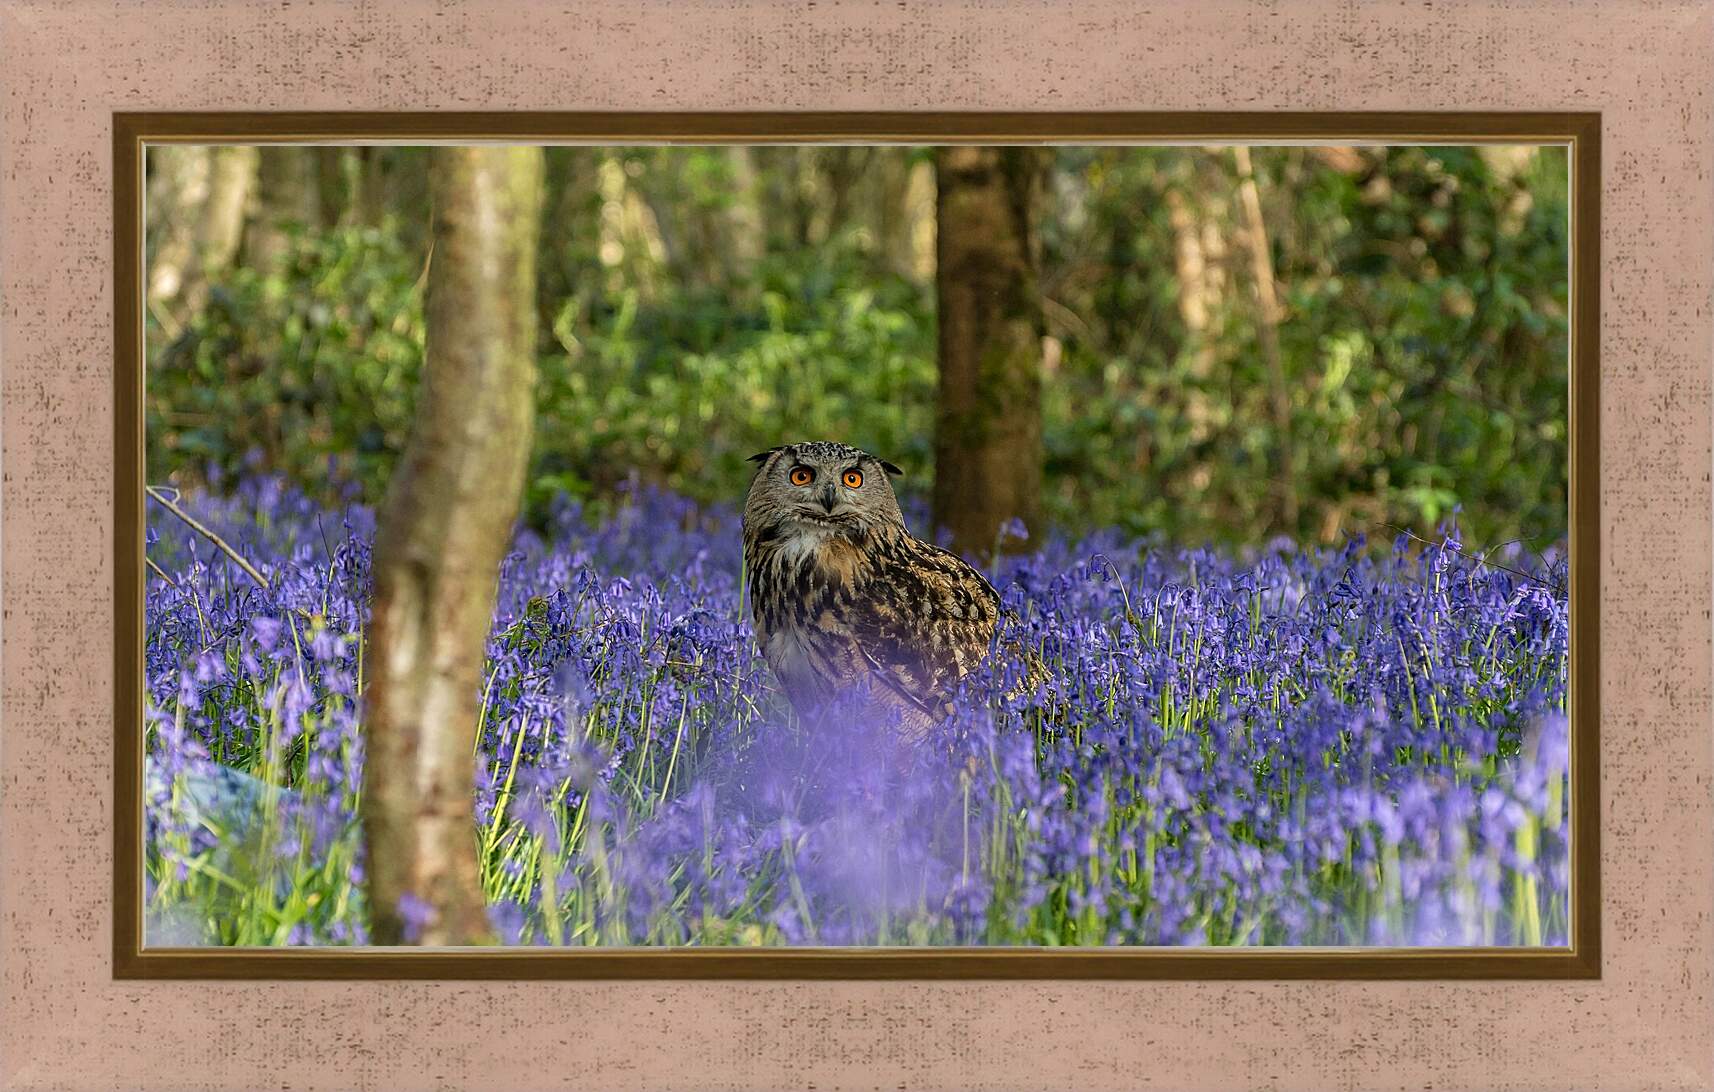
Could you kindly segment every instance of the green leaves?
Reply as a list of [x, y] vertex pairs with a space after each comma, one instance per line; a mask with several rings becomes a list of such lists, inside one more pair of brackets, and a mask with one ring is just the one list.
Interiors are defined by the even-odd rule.
[[[1046, 517], [1066, 529], [1114, 526], [1184, 542], [1257, 543], [1278, 532], [1325, 542], [1384, 523], [1431, 525], [1454, 507], [1473, 542], [1557, 540], [1564, 532], [1567, 489], [1567, 173], [1564, 149], [1394, 147], [1381, 149], [1256, 148], [1252, 154], [1283, 313], [1277, 330], [1289, 394], [1291, 467], [1302, 509], [1295, 526], [1279, 526], [1269, 480], [1281, 440], [1271, 408], [1234, 168], [1223, 149], [1060, 148], [1043, 223], [1041, 286], [1050, 347], [1043, 391]], [[633, 477], [705, 500], [736, 500], [749, 476], [744, 456], [791, 438], [831, 435], [912, 467], [903, 490], [932, 486], [937, 339], [931, 278], [888, 249], [886, 221], [854, 197], [838, 222], [805, 161], [773, 148], [743, 159], [755, 223], [722, 226], [739, 190], [739, 161], [716, 149], [658, 149], [550, 153], [550, 210], [543, 237], [537, 433], [525, 513], [539, 525], [559, 493], [594, 502]], [[155, 314], [148, 328], [148, 455], [151, 480], [231, 478], [252, 460], [336, 499], [347, 486], [376, 501], [407, 435], [422, 359], [426, 211], [401, 199], [377, 227], [288, 232], [289, 252], [266, 273], [238, 265], [197, 314]], [[922, 151], [891, 149], [850, 159], [857, 194]], [[675, 259], [650, 251], [648, 222], [674, 240]], [[744, 238], [758, 253], [725, 253]], [[816, 225], [800, 240], [794, 217]]]

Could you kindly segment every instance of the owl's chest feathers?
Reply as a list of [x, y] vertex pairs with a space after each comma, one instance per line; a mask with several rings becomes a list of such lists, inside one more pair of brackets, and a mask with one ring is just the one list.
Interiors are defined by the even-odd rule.
[[753, 584], [752, 599], [757, 635], [767, 661], [789, 690], [808, 698], [822, 690], [829, 679], [847, 677], [856, 667], [858, 654], [844, 620], [847, 604], [862, 593], [874, 570], [872, 559], [858, 545], [836, 531], [816, 529], [749, 545], [746, 560]]
[[859, 592], [871, 575], [872, 565], [860, 547], [842, 535], [819, 528], [751, 546], [745, 558], [754, 584], [753, 604], [757, 623], [766, 631], [809, 626], [825, 626], [830, 619], [818, 618]]

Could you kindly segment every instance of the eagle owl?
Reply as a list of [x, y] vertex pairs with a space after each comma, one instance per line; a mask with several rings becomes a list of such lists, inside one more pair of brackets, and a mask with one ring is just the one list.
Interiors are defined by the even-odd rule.
[[799, 714], [809, 714], [844, 694], [893, 716], [906, 736], [920, 739], [941, 717], [948, 690], [986, 656], [996, 628], [1000, 599], [986, 578], [955, 555], [909, 535], [888, 476], [901, 473], [896, 466], [859, 449], [833, 442], [806, 442], [777, 447], [751, 457], [758, 464], [743, 511], [743, 547], [757, 637], [766, 660]]

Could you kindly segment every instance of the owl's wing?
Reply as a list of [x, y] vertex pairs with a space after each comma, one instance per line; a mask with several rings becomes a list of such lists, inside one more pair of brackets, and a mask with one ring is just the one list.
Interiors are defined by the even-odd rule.
[[847, 617], [849, 631], [876, 681], [907, 703], [932, 716], [940, 715], [940, 702], [956, 682], [985, 658], [997, 623], [999, 597], [986, 578], [955, 555], [925, 543], [910, 540], [896, 556], [886, 557], [862, 590], [852, 598]]

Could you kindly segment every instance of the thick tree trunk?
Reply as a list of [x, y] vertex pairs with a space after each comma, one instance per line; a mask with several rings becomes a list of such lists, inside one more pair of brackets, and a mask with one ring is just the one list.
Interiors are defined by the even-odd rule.
[[939, 332], [939, 385], [935, 446], [934, 514], [936, 526], [950, 530], [957, 549], [986, 552], [995, 546], [1002, 523], [1020, 517], [1033, 534], [1038, 527], [1042, 473], [1041, 369], [1043, 322], [1037, 282], [1039, 258], [1033, 223], [1045, 174], [1045, 154], [1038, 149], [953, 146], [937, 149], [938, 223], [936, 274]]
[[364, 813], [373, 940], [377, 943], [470, 944], [490, 939], [479, 875], [472, 810], [477, 692], [494, 605], [498, 569], [516, 518], [533, 428], [535, 308], [534, 279], [542, 175], [540, 149], [452, 147], [433, 149], [430, 160], [434, 247], [426, 306], [426, 365], [412, 435], [384, 502], [375, 548]]
[[254, 216], [246, 249], [246, 262], [251, 268], [266, 272], [278, 267], [290, 252], [292, 228], [300, 230], [316, 227], [320, 219], [320, 204], [314, 150], [306, 147], [279, 146], [260, 149]]

